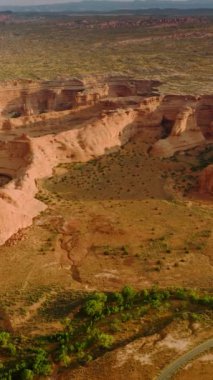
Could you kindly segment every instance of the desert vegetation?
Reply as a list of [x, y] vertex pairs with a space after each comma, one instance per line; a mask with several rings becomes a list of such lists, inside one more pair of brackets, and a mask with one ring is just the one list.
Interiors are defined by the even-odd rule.
[[[53, 334], [30, 336], [13, 334], [2, 331], [0, 335], [0, 353], [2, 361], [0, 371], [0, 378], [6, 380], [18, 378], [23, 379], [34, 379], [37, 375], [49, 376], [55, 367], [58, 371], [64, 368], [75, 368], [102, 356], [106, 351], [115, 349], [136, 339], [162, 330], [175, 319], [197, 321], [208, 325], [211, 321], [213, 301], [212, 296], [207, 293], [200, 294], [196, 291], [182, 288], [154, 288], [137, 291], [130, 286], [126, 286], [119, 292], [97, 292], [83, 295], [77, 305], [71, 302], [70, 307], [71, 317], [69, 314], [62, 322], [61, 329]], [[47, 312], [48, 306], [44, 307], [43, 313]]]

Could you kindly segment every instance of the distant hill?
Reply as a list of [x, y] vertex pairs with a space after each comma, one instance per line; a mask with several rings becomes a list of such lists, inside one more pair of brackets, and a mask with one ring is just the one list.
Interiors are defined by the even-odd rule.
[[35, 6], [0, 6], [0, 11], [4, 11], [8, 9], [15, 12], [81, 12], [88, 12], [92, 11], [101, 12], [111, 12], [121, 10], [133, 10], [131, 11], [142, 9], [155, 9], [159, 8], [164, 9], [207, 9], [205, 8], [213, 9], [213, 0], [188, 0], [184, 1], [176, 0], [172, 1], [164, 0], [146, 0], [124, 1], [120, 1], [88, 0], [84, 0], [84, 1], [60, 4], [39, 5]]

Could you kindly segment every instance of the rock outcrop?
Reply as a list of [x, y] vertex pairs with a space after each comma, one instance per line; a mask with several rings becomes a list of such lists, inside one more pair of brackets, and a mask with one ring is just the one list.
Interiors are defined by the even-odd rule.
[[206, 141], [200, 129], [197, 124], [195, 112], [195, 109], [188, 107], [184, 107], [178, 114], [176, 118], [175, 122], [170, 134], [167, 138], [159, 140], [154, 146], [152, 150], [152, 154], [156, 156], [166, 157], [170, 157], [174, 155], [174, 153], [185, 150], [193, 148], [200, 145]]
[[199, 179], [199, 190], [201, 194], [213, 194], [213, 164], [209, 165], [201, 172]]

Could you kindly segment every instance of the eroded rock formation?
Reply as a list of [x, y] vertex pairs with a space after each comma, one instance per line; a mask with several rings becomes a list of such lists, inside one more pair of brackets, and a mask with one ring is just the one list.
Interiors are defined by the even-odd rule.
[[[115, 77], [111, 78], [88, 78], [84, 80], [77, 79], [61, 82], [35, 83], [31, 82], [19, 83], [6, 83], [0, 87], [0, 175], [7, 176], [8, 181], [2, 183], [0, 194], [0, 244], [4, 243], [9, 237], [20, 229], [30, 225], [34, 217], [47, 207], [34, 197], [37, 192], [36, 180], [51, 175], [54, 168], [58, 163], [76, 161], [85, 161], [104, 154], [112, 148], [118, 147], [124, 144], [134, 135], [142, 129], [153, 136], [152, 143], [149, 147], [151, 154], [167, 157], [178, 151], [184, 150], [205, 143], [205, 139], [211, 140], [212, 136], [213, 104], [213, 97], [174, 96], [162, 96], [157, 93], [156, 87], [159, 83], [155, 81], [134, 80], [133, 78]], [[205, 187], [206, 180], [202, 181], [201, 189]], [[207, 189], [212, 187], [208, 184]]]
[[197, 124], [196, 116], [195, 111], [192, 107], [183, 107], [180, 111], [176, 117], [175, 121], [170, 134], [167, 138], [159, 140], [154, 146], [152, 150], [152, 154], [163, 157], [168, 157], [173, 156], [176, 152], [193, 148], [205, 142], [205, 138]]

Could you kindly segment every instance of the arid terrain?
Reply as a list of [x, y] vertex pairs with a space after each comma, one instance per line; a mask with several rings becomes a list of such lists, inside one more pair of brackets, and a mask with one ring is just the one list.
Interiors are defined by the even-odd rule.
[[[161, 19], [146, 17], [98, 18], [94, 26], [93, 18], [57, 19], [57, 28], [61, 28], [54, 42], [50, 43], [54, 17], [38, 21], [34, 16], [28, 19], [7, 14], [0, 22], [3, 66], [1, 74], [5, 80], [0, 83], [0, 359], [0, 379], [115, 380], [157, 380], [174, 363], [207, 341], [207, 348], [176, 369], [170, 378], [174, 380], [210, 380], [212, 372], [212, 319], [213, 237], [212, 232], [213, 210], [213, 99], [210, 64], [212, 23], [211, 17], [181, 17]], [[29, 55], [25, 30], [36, 39], [30, 39], [34, 47]], [[196, 53], [186, 62], [176, 58], [183, 57], [196, 46]], [[39, 51], [45, 53], [47, 46], [50, 60], [45, 64]], [[55, 47], [58, 43], [61, 60], [55, 56]], [[122, 62], [120, 74], [117, 66], [119, 58]], [[160, 74], [156, 74], [157, 60]], [[64, 33], [72, 38], [64, 39]], [[151, 53], [154, 61], [148, 61]], [[62, 62], [70, 69], [62, 68]], [[108, 42], [102, 43], [105, 35]], [[167, 46], [168, 55], [163, 55]], [[39, 41], [42, 32], [44, 39]]]

